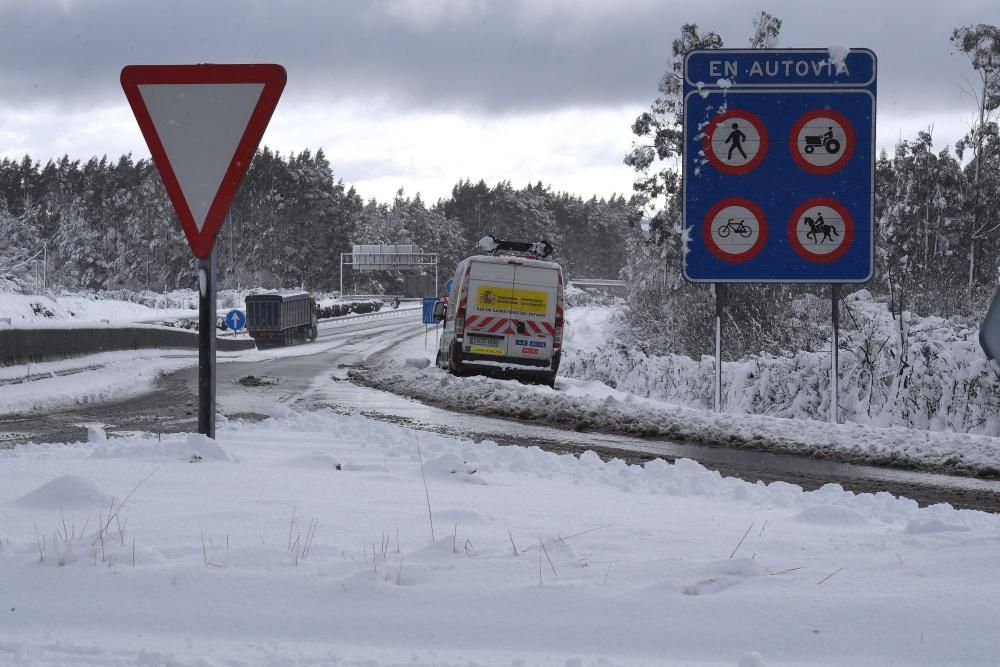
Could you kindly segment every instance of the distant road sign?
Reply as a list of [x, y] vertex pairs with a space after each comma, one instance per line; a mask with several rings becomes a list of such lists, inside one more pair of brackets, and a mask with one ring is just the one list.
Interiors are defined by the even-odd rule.
[[987, 356], [996, 363], [1000, 365], [1000, 288], [997, 288], [990, 306], [980, 328], [979, 338], [980, 344]]
[[275, 108], [286, 81], [285, 68], [272, 64], [130, 65], [121, 71], [121, 84], [195, 257], [203, 259], [210, 257], [215, 239]]
[[422, 321], [425, 325], [430, 324], [437, 324], [438, 322], [434, 317], [433, 311], [435, 306], [441, 300], [437, 297], [424, 296], [422, 304]]
[[246, 321], [245, 313], [238, 309], [232, 309], [226, 314], [225, 319], [227, 326], [230, 330], [237, 331], [241, 330], [245, 327]]
[[691, 51], [684, 60], [684, 219], [687, 232], [684, 259], [684, 277], [695, 282], [864, 282], [870, 279], [874, 264], [874, 182], [876, 58], [870, 50], [853, 49], [840, 61], [826, 49], [756, 50], [719, 50]]

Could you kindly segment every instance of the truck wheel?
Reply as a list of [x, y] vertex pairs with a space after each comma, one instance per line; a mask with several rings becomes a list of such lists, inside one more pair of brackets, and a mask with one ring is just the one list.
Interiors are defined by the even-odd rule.
[[450, 347], [448, 369], [450, 373], [456, 376], [463, 376], [463, 369], [461, 359], [461, 346], [456, 340]]
[[311, 327], [310, 331], [311, 341], [315, 341], [318, 337], [318, 327], [314, 325], [314, 326]]

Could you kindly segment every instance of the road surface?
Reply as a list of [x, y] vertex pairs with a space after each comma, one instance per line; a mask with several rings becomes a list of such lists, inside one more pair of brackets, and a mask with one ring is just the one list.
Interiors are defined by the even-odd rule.
[[[322, 323], [316, 343], [267, 353], [265, 359], [218, 364], [218, 410], [229, 418], [263, 419], [278, 405], [300, 410], [326, 409], [359, 414], [419, 429], [478, 440], [489, 439], [501, 444], [534, 445], [561, 453], [576, 453], [590, 448], [605, 458], [617, 457], [634, 464], [658, 457], [666, 459], [691, 458], [724, 475], [768, 482], [779, 480], [813, 489], [832, 482], [859, 493], [883, 491], [912, 498], [923, 504], [946, 502], [958, 507], [1000, 512], [1000, 482], [864, 466], [719, 447], [698, 446], [666, 441], [557, 429], [536, 424], [450, 412], [347, 382], [347, 370], [357, 364], [392, 355], [395, 348], [410, 337], [424, 334], [417, 315]], [[191, 367], [162, 378], [152, 393], [119, 402], [85, 405], [50, 414], [0, 416], [0, 430], [19, 434], [6, 444], [86, 440], [86, 424], [99, 423], [110, 433], [195, 431], [197, 427], [197, 368]]]

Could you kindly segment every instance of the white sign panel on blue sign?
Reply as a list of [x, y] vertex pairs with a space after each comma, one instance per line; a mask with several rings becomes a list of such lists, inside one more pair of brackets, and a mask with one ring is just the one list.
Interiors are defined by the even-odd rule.
[[872, 276], [874, 249], [874, 186], [876, 57], [870, 50], [803, 49], [799, 50], [705, 50], [688, 53], [684, 69], [684, 221], [688, 233], [684, 257], [684, 277], [695, 282], [865, 282]]

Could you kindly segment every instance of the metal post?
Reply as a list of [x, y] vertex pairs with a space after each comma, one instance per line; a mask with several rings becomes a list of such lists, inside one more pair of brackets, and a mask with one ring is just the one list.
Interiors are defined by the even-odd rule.
[[434, 295], [439, 297], [438, 270], [438, 256], [435, 252], [434, 257], [435, 281], [435, 286]]
[[215, 249], [209, 258], [199, 260], [199, 372], [198, 388], [199, 392], [199, 404], [198, 423], [199, 433], [215, 439], [216, 383], [216, 303], [215, 299], [216, 285], [216, 272]]
[[715, 343], [715, 379], [714, 412], [721, 412], [722, 400], [721, 395], [722, 373], [721, 346], [721, 326], [725, 288], [725, 283], [714, 283], [716, 302]]
[[831, 285], [833, 334], [832, 343], [831, 372], [831, 405], [830, 422], [835, 424], [839, 422], [839, 309], [840, 285], [836, 283]]
[[343, 278], [344, 256], [345, 253], [341, 253], [340, 258], [340, 284], [339, 297], [342, 298], [343, 296]]

